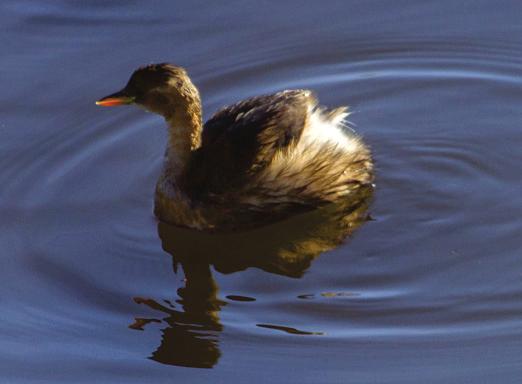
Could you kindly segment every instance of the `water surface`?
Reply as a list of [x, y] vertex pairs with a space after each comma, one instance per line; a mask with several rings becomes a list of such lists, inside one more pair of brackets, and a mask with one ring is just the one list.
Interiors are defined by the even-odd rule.
[[[518, 383], [522, 374], [522, 276], [521, 243], [522, 187], [520, 179], [522, 41], [521, 4], [516, 1], [407, 1], [253, 2], [109, 2], [92, 0], [81, 2], [4, 1], [1, 6], [2, 42], [0, 109], [0, 243], [4, 251], [0, 276], [0, 378], [7, 383], [175, 382], [372, 383]], [[222, 106], [248, 96], [294, 87], [313, 88], [325, 105], [351, 105], [351, 121], [373, 149], [377, 166], [377, 186], [371, 205], [351, 214], [345, 227], [314, 227], [318, 217], [314, 214], [255, 231], [218, 238], [158, 224], [152, 214], [153, 189], [160, 170], [166, 133], [160, 118], [131, 108], [97, 109], [94, 100], [120, 88], [138, 65], [166, 61], [185, 66], [201, 90], [206, 118]], [[338, 247], [339, 231], [349, 237]]]

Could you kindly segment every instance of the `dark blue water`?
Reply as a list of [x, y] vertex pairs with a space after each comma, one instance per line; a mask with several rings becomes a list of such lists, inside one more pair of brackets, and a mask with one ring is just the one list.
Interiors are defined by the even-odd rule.
[[[3, 251], [0, 275], [0, 381], [8, 383], [208, 383], [518, 383], [522, 374], [522, 186], [520, 179], [522, 131], [522, 2], [468, 1], [327, 1], [156, 2], [120, 1], [4, 1], [0, 6], [0, 77], [0, 244]], [[377, 166], [376, 189], [372, 204], [349, 217], [349, 237], [337, 247], [335, 225], [315, 233], [313, 215], [252, 232], [215, 236], [159, 225], [152, 214], [153, 190], [161, 165], [166, 136], [161, 118], [132, 108], [98, 109], [93, 101], [121, 87], [135, 68], [146, 63], [169, 61], [186, 67], [201, 92], [206, 118], [222, 106], [248, 96], [294, 87], [314, 88], [324, 105], [351, 105], [351, 121], [373, 149]]]

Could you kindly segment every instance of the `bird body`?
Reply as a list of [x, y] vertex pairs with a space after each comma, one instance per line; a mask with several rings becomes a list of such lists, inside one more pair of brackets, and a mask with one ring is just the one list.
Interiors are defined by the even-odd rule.
[[305, 211], [325, 204], [347, 199], [361, 187], [367, 188], [373, 181], [373, 165], [370, 151], [359, 136], [346, 126], [347, 108], [343, 107], [329, 110], [319, 106], [316, 98], [310, 90], [287, 90], [270, 95], [254, 97], [221, 109], [202, 126], [200, 94], [182, 68], [166, 64], [157, 64], [137, 69], [123, 90], [98, 101], [99, 105], [117, 105], [135, 103], [164, 116], [170, 129], [164, 167], [156, 188], [155, 213], [160, 219], [170, 223], [200, 229], [225, 229], [250, 227], [282, 219], [294, 213]]

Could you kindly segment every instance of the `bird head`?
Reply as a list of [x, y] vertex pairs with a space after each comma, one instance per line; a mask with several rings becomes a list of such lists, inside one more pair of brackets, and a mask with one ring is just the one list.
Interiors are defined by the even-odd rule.
[[97, 105], [110, 107], [113, 106], [130, 105], [134, 104], [142, 107], [149, 111], [168, 117], [174, 113], [177, 104], [186, 102], [187, 97], [195, 97], [199, 100], [199, 95], [189, 78], [185, 70], [181, 67], [166, 63], [152, 64], [137, 69], [131, 76], [126, 86], [119, 91], [102, 98], [96, 102]]

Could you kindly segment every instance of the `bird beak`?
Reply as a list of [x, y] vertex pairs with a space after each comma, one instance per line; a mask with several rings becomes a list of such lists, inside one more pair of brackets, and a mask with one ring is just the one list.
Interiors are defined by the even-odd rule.
[[96, 105], [108, 107], [115, 106], [126, 105], [134, 103], [135, 97], [130, 96], [123, 90], [118, 92], [117, 92], [105, 97], [101, 98], [100, 100], [96, 101]]

